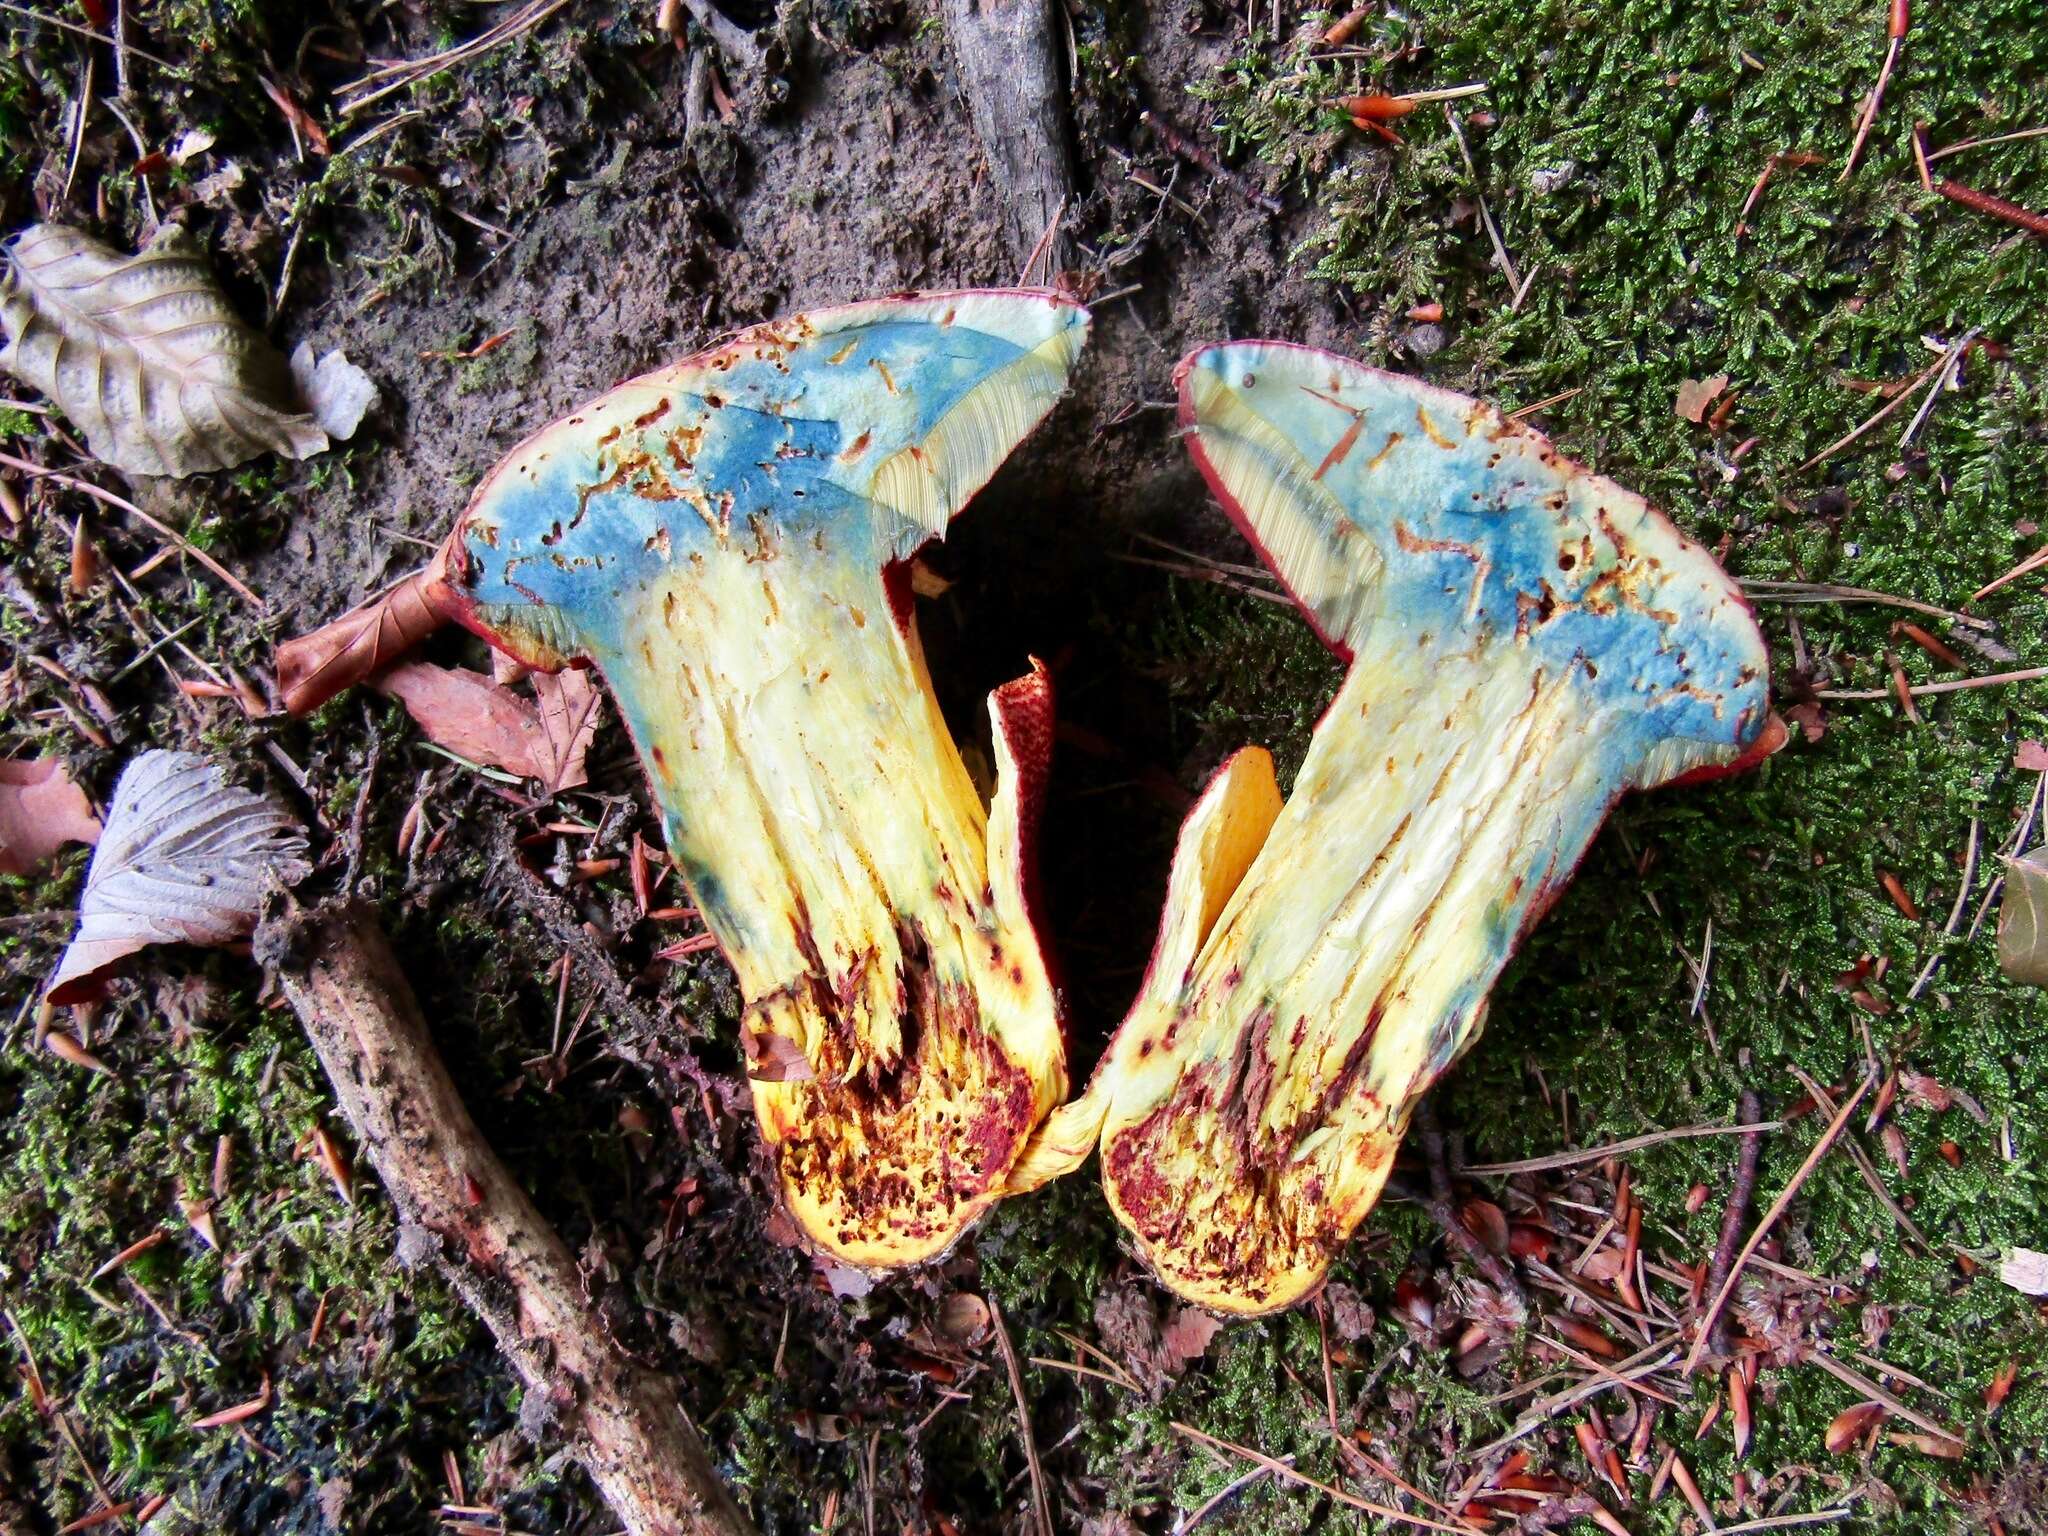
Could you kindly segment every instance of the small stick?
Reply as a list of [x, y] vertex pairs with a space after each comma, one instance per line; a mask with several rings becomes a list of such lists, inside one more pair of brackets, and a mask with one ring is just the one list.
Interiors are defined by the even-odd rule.
[[1892, 1394], [1848, 1367], [1823, 1348], [1814, 1348], [1806, 1358], [1871, 1400], [1881, 1403], [1898, 1416], [1940, 1438], [1963, 1445], [1962, 1437], [1953, 1430], [1922, 1414]]
[[1469, 1175], [1494, 1176], [1543, 1171], [1614, 1157], [1677, 1140], [1720, 1135], [1761, 1133], [1782, 1128], [1783, 1122], [1774, 1120], [1728, 1125], [1695, 1125], [1648, 1133], [1580, 1151], [1564, 1152], [1511, 1162], [1467, 1166], [1462, 1170]]
[[1016, 1410], [1033, 1493], [1036, 1524], [1041, 1536], [1052, 1536], [1052, 1523], [1019, 1363], [999, 1306], [991, 1296], [988, 1302], [993, 1329], [1002, 1354]]
[[1827, 583], [1749, 578], [1741, 581], [1745, 594], [1751, 601], [1797, 604], [1865, 602], [1910, 610], [1983, 631], [1996, 628], [1992, 621], [1912, 599], [1864, 588]]
[[1514, 1271], [1466, 1226], [1455, 1206], [1443, 1135], [1432, 1102], [1426, 1096], [1416, 1110], [1416, 1127], [1430, 1175], [1432, 1195], [1424, 1204], [1447, 1236], [1495, 1288], [1526, 1307], [1527, 1295]]
[[2048, 136], [2048, 126], [2041, 126], [1992, 136], [1969, 139], [1929, 153], [1926, 157], [1930, 164], [1971, 149], [2004, 143]]
[[1850, 1115], [1876, 1081], [1868, 1073], [1819, 1138], [1809, 1154], [1755, 1228], [1712, 1297], [1680, 1374], [1689, 1377], [1697, 1368], [1710, 1343], [1716, 1321], [1748, 1262], [1846, 1125]]
[[396, 1207], [403, 1246], [432, 1252], [458, 1292], [490, 1328], [538, 1407], [551, 1410], [575, 1454], [631, 1536], [753, 1536], [753, 1527], [721, 1483], [703, 1442], [680, 1408], [671, 1381], [640, 1364], [602, 1327], [590, 1306], [576, 1260], [485, 1140], [447, 1074], [414, 995], [370, 907], [339, 901], [271, 920], [257, 931], [256, 952], [269, 966], [317, 1052], [340, 1105]]
[[174, 544], [219, 578], [259, 613], [266, 608], [263, 600], [215, 558], [170, 527], [132, 502], [89, 481], [0, 452], [0, 463], [36, 478], [48, 478], [56, 483], [85, 494], [134, 516]]
[[2022, 229], [2038, 237], [2048, 238], [2048, 217], [2003, 199], [1959, 184], [1947, 178], [1936, 178], [1933, 190], [1946, 199]]
[[1169, 1421], [1173, 1430], [1197, 1442], [1255, 1463], [1276, 1477], [1315, 1490], [1348, 1506], [1393, 1521], [1420, 1529], [1450, 1533], [1454, 1536], [1470, 1536], [1470, 1527], [1448, 1525], [1364, 1499], [1335, 1486], [1300, 1473], [1287, 1463], [1251, 1448], [1212, 1436], [1179, 1421]]
[[[1887, 1189], [1868, 1155], [1852, 1137], [1844, 1141], [1844, 1145], [1868, 1185], [1908, 1235], [1925, 1251], [1934, 1253], [1935, 1247]], [[1832, 1114], [1837, 1109], [1833, 1097], [1825, 1088], [1795, 1064], [1790, 1064], [1790, 1069], [1824, 1112]]]
[[1260, 189], [1239, 173], [1222, 164], [1215, 155], [1195, 142], [1158, 112], [1146, 109], [1140, 113], [1140, 121], [1150, 126], [1167, 150], [1190, 161], [1212, 176], [1235, 186], [1256, 206], [1272, 214], [1280, 214], [1285, 207], [1278, 199]]
[[1903, 404], [1908, 397], [1945, 365], [1945, 358], [1930, 365], [1915, 377], [1902, 389], [1862, 423], [1806, 461], [1795, 468], [1794, 473], [1802, 473], [1816, 466], [1856, 441], [1885, 420]]
[[1872, 128], [1886, 88], [1898, 58], [1910, 21], [1909, 0], [1891, 0], [1887, 32], [1889, 42], [1878, 80], [1869, 95], [1854, 139], [1848, 161], [1838, 181], [1838, 185], [1846, 182], [1852, 174]]
[[[1752, 1200], [1759, 1169], [1763, 1140], [1762, 1132], [1746, 1134], [1740, 1148], [1736, 1173], [1709, 1270], [1706, 1288], [1709, 1293], [1717, 1292], [1728, 1278], [1741, 1228]], [[1738, 1101], [1738, 1119], [1754, 1123], [1761, 1117], [1761, 1097], [1752, 1089], [1744, 1088]], [[1709, 1331], [1710, 1346], [1716, 1354], [1725, 1354], [1730, 1347], [1726, 1319], [1717, 1315]]]
[[[2048, 676], [2048, 667], [2034, 667], [2020, 670], [1960, 679], [1952, 679], [1910, 686], [1907, 691], [1913, 698], [2035, 680]], [[1816, 691], [1814, 696], [1823, 699], [1847, 701], [1866, 701], [1890, 699], [1896, 697], [1892, 689], [1859, 690], [1831, 689]]]
[[1478, 184], [1478, 176], [1463, 130], [1462, 124], [1455, 111], [1446, 102], [1444, 112], [1468, 172], [1474, 182], [1475, 196], [1484, 227], [1489, 235], [1499, 265], [1508, 282], [1511, 295], [1520, 293], [1523, 286]]

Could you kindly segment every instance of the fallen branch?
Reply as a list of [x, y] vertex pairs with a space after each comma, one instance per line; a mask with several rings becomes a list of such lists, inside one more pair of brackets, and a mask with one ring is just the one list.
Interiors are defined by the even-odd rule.
[[1765, 1213], [1730, 1266], [1725, 1279], [1714, 1292], [1700, 1321], [1697, 1335], [1681, 1369], [1681, 1376], [1691, 1376], [1707, 1351], [1715, 1323], [1750, 1260], [1849, 1121], [1849, 1117], [1875, 1083], [1875, 1077], [1867, 1075], [1821, 1135], [1795, 1174]]
[[417, 1002], [370, 908], [359, 903], [337, 902], [270, 920], [257, 932], [256, 953], [271, 967], [321, 1060], [340, 1104], [398, 1212], [401, 1254], [430, 1250], [455, 1289], [487, 1324], [526, 1385], [531, 1403], [545, 1408], [617, 1516], [633, 1536], [752, 1536], [753, 1527], [718, 1479], [707, 1451], [663, 1378], [634, 1361], [601, 1327], [586, 1300], [575, 1260], [492, 1150], [463, 1104], [434, 1047]]
[[[1060, 67], [1054, 44], [1053, 0], [945, 0], [942, 13], [977, 136], [994, 172], [1006, 234], [1017, 262], [1027, 264], [1042, 235], [1056, 225], [1072, 202], [1073, 178]], [[1065, 266], [1064, 243], [1055, 232], [1043, 259], [1055, 273]]]
[[[1731, 1268], [1744, 1219], [1751, 1203], [1761, 1158], [1763, 1133], [1756, 1130], [1743, 1136], [1735, 1175], [1704, 1289], [1710, 1294], [1718, 1293]], [[1761, 1100], [1754, 1090], [1745, 1088], [1739, 1097], [1738, 1120], [1753, 1125], [1761, 1119]], [[1730, 1348], [1725, 1313], [1717, 1314], [1708, 1330], [1709, 1346], [1717, 1355], [1726, 1354]]]

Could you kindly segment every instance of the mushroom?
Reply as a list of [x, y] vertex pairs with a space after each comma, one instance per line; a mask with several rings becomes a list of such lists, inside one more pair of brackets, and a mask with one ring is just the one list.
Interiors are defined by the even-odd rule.
[[945, 526], [1062, 394], [1086, 334], [1087, 312], [1055, 294], [1020, 290], [901, 296], [782, 320], [627, 383], [524, 441], [488, 476], [462, 515], [437, 605], [528, 666], [594, 665], [609, 684], [650, 778], [672, 854], [707, 927], [737, 973], [754, 1106], [792, 1216], [814, 1246], [852, 1266], [887, 1268], [937, 1257], [998, 1197], [1034, 1126], [1068, 1091], [1059, 1003], [1031, 913], [1031, 850], [1051, 741], [1051, 681], [1041, 665], [990, 695], [997, 789], [985, 807], [934, 700], [911, 609], [906, 561]]
[[1024, 1189], [1077, 1165], [1098, 1142], [1108, 1199], [1159, 1277], [1184, 1297], [1219, 1311], [1256, 1315], [1307, 1297], [1379, 1195], [1417, 1099], [1479, 1035], [1490, 989], [1521, 937], [1555, 899], [1620, 793], [1743, 769], [1784, 740], [1767, 707], [1766, 648], [1739, 591], [1712, 558], [1637, 495], [1563, 458], [1545, 439], [1486, 404], [1305, 347], [1250, 341], [1199, 349], [1179, 364], [1180, 418], [1204, 478], [1348, 670], [1283, 804], [1266, 752], [1243, 750], [1217, 773], [1180, 833], [1157, 947], [1140, 993], [1083, 1097], [1051, 1115], [1011, 1180]]

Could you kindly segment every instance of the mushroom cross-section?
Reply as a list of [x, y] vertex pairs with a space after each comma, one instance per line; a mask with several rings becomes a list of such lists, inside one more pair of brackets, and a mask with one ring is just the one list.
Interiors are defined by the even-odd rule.
[[536, 667], [593, 664], [609, 683], [650, 777], [672, 853], [706, 924], [737, 972], [754, 1105], [792, 1216], [816, 1246], [850, 1264], [882, 1268], [936, 1257], [997, 1198], [1032, 1129], [1067, 1090], [1059, 1004], [1030, 911], [1030, 851], [1050, 746], [1051, 686], [1041, 667], [990, 696], [997, 790], [985, 808], [936, 704], [916, 634], [903, 562], [947, 523], [1062, 394], [1086, 334], [1086, 311], [1048, 292], [992, 291], [898, 297], [781, 320], [619, 387], [521, 444], [482, 484], [463, 515], [438, 604], [501, 648]]
[[1108, 1198], [1160, 1278], [1185, 1297], [1225, 1312], [1268, 1312], [1308, 1296], [1378, 1196], [1416, 1100], [1480, 1032], [1489, 991], [1520, 937], [1555, 898], [1620, 793], [1743, 767], [1773, 746], [1764, 643], [1736, 587], [1711, 558], [1639, 497], [1561, 457], [1545, 439], [1482, 403], [1304, 347], [1253, 341], [1199, 349], [1178, 368], [1182, 422], [1201, 473], [1327, 642], [1351, 665], [1283, 805], [1264, 751], [1239, 752], [1214, 779], [1181, 831], [1157, 948], [1139, 996], [1083, 1097], [1051, 1115], [1011, 1184], [1025, 1189], [1078, 1163], [1099, 1140]]

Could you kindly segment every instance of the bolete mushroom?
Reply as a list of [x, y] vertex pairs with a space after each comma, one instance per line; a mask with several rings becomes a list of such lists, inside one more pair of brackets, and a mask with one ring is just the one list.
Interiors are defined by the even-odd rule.
[[1060, 1007], [1030, 910], [1031, 849], [1050, 746], [1051, 682], [1040, 666], [990, 696], [997, 788], [985, 808], [934, 699], [911, 611], [906, 561], [962, 507], [1062, 394], [1086, 333], [1086, 311], [1049, 292], [993, 291], [892, 297], [778, 321], [621, 386], [522, 443], [482, 484], [463, 514], [438, 605], [496, 645], [534, 667], [592, 664], [608, 682], [650, 777], [671, 851], [705, 923], [737, 973], [754, 1104], [792, 1216], [815, 1246], [852, 1266], [895, 1267], [938, 1256], [996, 1199], [1033, 1128], [1067, 1090]]
[[1240, 751], [1216, 776], [1182, 828], [1153, 964], [1085, 1095], [1051, 1116], [1012, 1180], [1022, 1190], [1077, 1164], [1098, 1141], [1108, 1198], [1158, 1275], [1181, 1295], [1218, 1311], [1255, 1314], [1308, 1296], [1379, 1194], [1417, 1099], [1480, 1033], [1489, 990], [1522, 935], [1554, 900], [1620, 793], [1743, 768], [1783, 739], [1768, 712], [1765, 644], [1738, 590], [1711, 557], [1638, 496], [1560, 456], [1544, 438], [1491, 406], [1315, 350], [1266, 341], [1201, 348], [1179, 364], [1180, 418], [1203, 476], [1327, 643], [1351, 665], [1283, 805], [1266, 752]]

